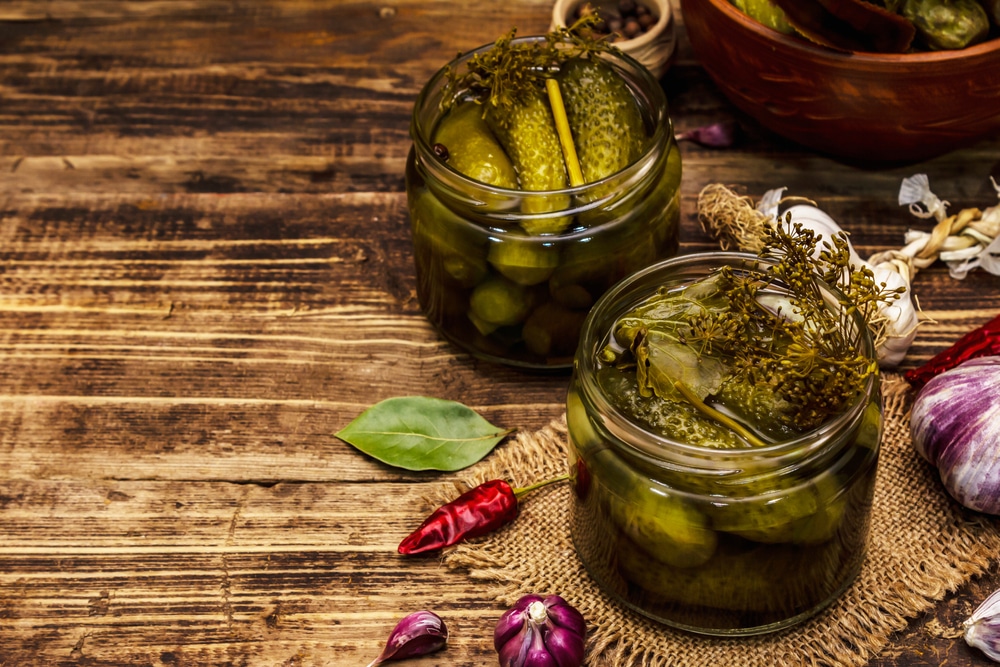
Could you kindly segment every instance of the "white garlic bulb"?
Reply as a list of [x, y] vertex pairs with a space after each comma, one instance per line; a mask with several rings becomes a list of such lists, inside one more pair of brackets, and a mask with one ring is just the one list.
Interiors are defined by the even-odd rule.
[[[881, 304], [879, 311], [886, 321], [886, 337], [877, 350], [879, 365], [885, 368], [895, 368], [905, 356], [915, 337], [918, 324], [918, 315], [911, 298], [909, 277], [899, 273], [891, 262], [872, 263], [862, 259], [848, 242], [852, 267], [859, 268], [863, 266], [871, 270], [877, 284], [885, 284], [888, 291], [903, 286], [906, 291], [896, 300]], [[781, 212], [781, 220], [789, 218], [792, 223], [799, 223], [816, 234], [820, 242], [817, 246], [817, 255], [822, 249], [823, 242], [831, 243], [834, 236], [843, 231], [836, 221], [823, 210], [809, 204], [796, 204]], [[767, 191], [757, 205], [757, 210], [768, 216], [772, 223], [778, 219], [778, 212], [785, 188]]]

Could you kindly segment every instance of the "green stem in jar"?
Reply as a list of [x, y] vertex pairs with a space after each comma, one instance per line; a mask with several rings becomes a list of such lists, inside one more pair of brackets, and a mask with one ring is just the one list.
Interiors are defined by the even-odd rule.
[[575, 146], [558, 81], [549, 77], [546, 81], [546, 88], [556, 129], [560, 142], [571, 186], [577, 187], [585, 183]]
[[766, 443], [737, 421], [712, 407], [707, 404], [679, 380], [674, 380], [673, 385], [691, 404], [708, 417], [721, 423], [742, 437], [755, 447], [764, 447]]

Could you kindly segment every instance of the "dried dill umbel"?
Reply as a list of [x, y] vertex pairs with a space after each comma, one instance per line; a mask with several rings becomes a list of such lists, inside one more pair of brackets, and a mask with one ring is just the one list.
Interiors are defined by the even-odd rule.
[[[816, 267], [824, 281], [851, 294], [882, 293], [879, 299], [866, 299], [858, 304], [873, 338], [881, 365], [889, 369], [901, 361], [914, 337], [917, 325], [916, 306], [909, 293], [909, 271], [899, 269], [894, 261], [881, 261], [873, 257], [867, 262], [863, 261], [852, 248], [845, 232], [826, 214], [805, 198], [783, 196], [783, 189], [768, 191], [756, 206], [750, 197], [741, 194], [731, 187], [720, 184], [710, 184], [703, 189], [698, 198], [698, 218], [703, 228], [722, 248], [758, 253], [764, 249], [769, 234], [775, 226], [789, 225], [794, 211], [796, 223], [805, 222], [807, 231], [815, 232], [813, 242]], [[780, 219], [779, 208], [785, 210], [785, 219]]]
[[546, 34], [542, 40], [516, 42], [517, 29], [513, 28], [495, 41], [491, 48], [472, 57], [463, 71], [449, 67], [441, 103], [443, 108], [448, 108], [459, 98], [471, 97], [505, 112], [534, 92], [544, 91], [545, 81], [558, 71], [561, 64], [572, 58], [587, 57], [597, 53], [617, 51], [607, 37], [595, 36], [591, 30], [599, 19], [594, 16], [586, 16], [567, 27], [558, 27]]
[[[884, 291], [865, 270], [850, 271], [850, 254], [843, 238], [817, 249], [817, 235], [797, 224], [781, 224], [764, 229], [758, 267], [722, 266], [704, 278], [685, 284], [682, 289], [661, 290], [617, 320], [612, 343], [602, 352], [601, 362], [634, 374], [637, 394], [675, 404], [684, 401], [710, 420], [724, 425], [754, 447], [765, 443], [759, 436], [783, 440], [816, 428], [841, 413], [863, 393], [871, 377], [879, 372], [877, 362], [860, 342], [866, 331], [865, 319], [896, 294]], [[828, 288], [846, 275], [839, 287]]]

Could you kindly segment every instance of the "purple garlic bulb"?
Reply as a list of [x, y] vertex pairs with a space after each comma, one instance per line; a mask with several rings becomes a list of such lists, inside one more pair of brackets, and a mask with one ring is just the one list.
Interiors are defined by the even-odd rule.
[[494, 645], [499, 654], [499, 664], [503, 667], [581, 667], [584, 658], [585, 648], [586, 624], [582, 614], [557, 594], [544, 597], [537, 595], [526, 595], [500, 617], [494, 633]]
[[917, 394], [911, 412], [911, 434], [915, 450], [936, 467], [947, 492], [965, 507], [988, 514], [1000, 515], [1000, 356], [985, 356], [971, 359], [932, 378]]

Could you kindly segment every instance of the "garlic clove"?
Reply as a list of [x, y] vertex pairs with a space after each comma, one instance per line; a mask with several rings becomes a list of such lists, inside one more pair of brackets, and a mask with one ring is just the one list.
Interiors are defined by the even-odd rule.
[[399, 621], [392, 631], [383, 650], [367, 667], [374, 667], [388, 661], [401, 660], [429, 654], [445, 647], [448, 639], [448, 630], [443, 620], [435, 613], [424, 609], [410, 614]]
[[971, 646], [979, 649], [992, 660], [1000, 663], [1000, 589], [988, 597], [963, 624], [965, 642]]

